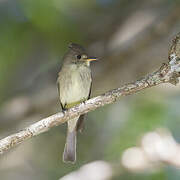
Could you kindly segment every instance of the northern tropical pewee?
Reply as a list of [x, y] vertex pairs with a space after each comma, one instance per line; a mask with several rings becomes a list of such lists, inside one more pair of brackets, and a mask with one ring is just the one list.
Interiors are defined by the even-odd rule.
[[[96, 60], [96, 58], [90, 58], [87, 54], [84, 48], [77, 44], [73, 43], [72, 42], [69, 46], [69, 50], [68, 51], [63, 58], [64, 61], [60, 73], [59, 71], [58, 81], [57, 79], [58, 84], [59, 96], [61, 104], [63, 110], [70, 108], [88, 99], [90, 96], [92, 80], [91, 75], [90, 62]], [[82, 117], [77, 117], [72, 119], [68, 121], [67, 126], [68, 124], [67, 133], [66, 143], [65, 145], [63, 157], [64, 162], [72, 162], [72, 163], [76, 161], [76, 136], [77, 132], [81, 129], [82, 125], [83, 118]]]

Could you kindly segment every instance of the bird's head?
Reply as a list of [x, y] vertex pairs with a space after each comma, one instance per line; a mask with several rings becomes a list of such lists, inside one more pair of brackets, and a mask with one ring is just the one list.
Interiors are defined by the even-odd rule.
[[69, 49], [67, 53], [66, 53], [64, 58], [65, 62], [65, 63], [70, 64], [68, 63], [79, 64], [83, 64], [89, 66], [91, 61], [96, 61], [97, 59], [98, 58], [88, 56], [88, 55], [84, 48], [81, 46], [75, 43], [70, 43], [68, 47], [69, 47]]

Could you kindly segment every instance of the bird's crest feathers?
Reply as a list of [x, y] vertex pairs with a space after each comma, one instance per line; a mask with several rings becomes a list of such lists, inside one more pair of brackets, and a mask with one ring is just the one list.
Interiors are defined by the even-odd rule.
[[85, 52], [85, 49], [80, 45], [75, 43], [71, 43], [68, 45], [69, 49], [70, 49], [76, 52], [80, 52], [78, 51], [82, 52]]

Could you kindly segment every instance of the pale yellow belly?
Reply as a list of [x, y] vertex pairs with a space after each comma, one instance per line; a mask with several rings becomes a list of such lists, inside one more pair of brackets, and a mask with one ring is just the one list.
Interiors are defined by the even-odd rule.
[[[78, 102], [82, 100], [86, 100], [88, 98], [91, 86], [91, 77], [90, 70], [87, 74], [87, 71], [84, 75], [82, 70], [81, 74], [77, 71], [72, 71], [69, 77], [70, 78], [65, 78], [63, 82], [60, 82], [60, 98], [61, 102], [63, 105], [67, 104], [72, 104]], [[83, 73], [83, 77], [82, 79], [82, 75]]]

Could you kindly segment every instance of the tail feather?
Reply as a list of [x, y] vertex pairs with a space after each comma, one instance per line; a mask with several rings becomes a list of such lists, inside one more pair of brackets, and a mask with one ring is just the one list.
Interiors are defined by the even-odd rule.
[[63, 160], [64, 162], [68, 162], [75, 163], [76, 159], [76, 133], [77, 133], [75, 128], [72, 132], [70, 131], [67, 132], [67, 137], [65, 146], [63, 156]]

